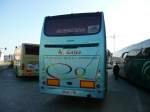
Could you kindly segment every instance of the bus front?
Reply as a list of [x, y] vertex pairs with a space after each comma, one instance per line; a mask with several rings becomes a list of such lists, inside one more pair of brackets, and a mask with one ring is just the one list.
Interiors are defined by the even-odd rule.
[[40, 56], [39, 60], [40, 74], [40, 79], [39, 83], [41, 92], [46, 93], [63, 95], [76, 96], [84, 97], [99, 98], [104, 98], [106, 89], [106, 77], [107, 79], [106, 72], [106, 41], [105, 32], [104, 17], [102, 12], [98, 12], [96, 13], [86, 13], [72, 14], [56, 16], [48, 17], [45, 18], [44, 24], [42, 29], [40, 45]]

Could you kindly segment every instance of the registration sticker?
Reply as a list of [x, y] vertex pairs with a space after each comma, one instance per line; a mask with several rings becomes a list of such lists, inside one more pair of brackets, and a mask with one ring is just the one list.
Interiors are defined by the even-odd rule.
[[77, 93], [77, 91], [73, 90], [65, 90], [64, 89], [63, 94], [72, 95], [78, 94]]
[[93, 33], [97, 33], [99, 30], [99, 25], [92, 25], [88, 26], [88, 32], [89, 34]]

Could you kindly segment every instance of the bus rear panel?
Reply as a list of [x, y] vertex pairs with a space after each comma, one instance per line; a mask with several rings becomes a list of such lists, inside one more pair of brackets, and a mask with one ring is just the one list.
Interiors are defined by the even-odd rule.
[[41, 36], [40, 49], [40, 56], [39, 60], [40, 64], [40, 79], [39, 83], [41, 92], [46, 93], [63, 95], [76, 96], [85, 97], [100, 98], [104, 98], [106, 90], [106, 84], [107, 80], [106, 71], [106, 46], [105, 29], [103, 13], [101, 11], [96, 13], [86, 13], [74, 14], [46, 17], [44, 23], [42, 30]]
[[39, 64], [39, 45], [35, 44], [30, 44], [24, 43], [20, 48], [16, 48], [15, 53], [15, 61], [16, 65], [15, 66], [15, 70], [17, 75], [15, 76], [19, 77], [23, 77], [25, 76], [27, 77], [38, 76], [39, 72], [39, 66], [38, 68]]

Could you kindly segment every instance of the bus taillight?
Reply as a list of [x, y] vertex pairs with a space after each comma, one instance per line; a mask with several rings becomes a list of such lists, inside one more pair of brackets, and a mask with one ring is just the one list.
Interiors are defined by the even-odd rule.
[[48, 79], [47, 81], [47, 85], [50, 86], [59, 86], [60, 84], [60, 83], [59, 79]]
[[93, 81], [81, 80], [80, 83], [80, 88], [95, 88], [95, 82]]

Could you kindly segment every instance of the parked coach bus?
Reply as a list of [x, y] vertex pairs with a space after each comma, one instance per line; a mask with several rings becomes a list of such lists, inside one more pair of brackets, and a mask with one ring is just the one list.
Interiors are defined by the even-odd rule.
[[[134, 49], [127, 52], [123, 53], [123, 55], [122, 55], [124, 59], [124, 68], [123, 68], [125, 76], [126, 79], [135, 84], [148, 90], [150, 90], [150, 47], [145, 47], [147, 48]], [[120, 75], [122, 75], [121, 73]]]
[[16, 77], [20, 77], [25, 76], [29, 77], [32, 76], [38, 76], [39, 72], [39, 66], [38, 68], [39, 63], [38, 65], [39, 61], [39, 45], [37, 44], [32, 44], [24, 43], [20, 46], [22, 47], [17, 47], [15, 48], [14, 57], [14, 68], [16, 72]]
[[120, 71], [119, 76], [123, 78], [135, 85], [139, 87], [144, 88], [146, 90], [150, 90], [150, 39], [146, 39], [148, 40], [145, 40], [135, 44], [133, 44], [120, 50], [116, 52], [116, 57], [122, 61], [118, 61], [119, 63]]
[[41, 92], [46, 93], [64, 95], [84, 97], [97, 98], [103, 99], [105, 95], [107, 87], [106, 61], [106, 42], [105, 29], [104, 16], [102, 12], [95, 13], [83, 13], [73, 14], [54, 16], [49, 16], [45, 18], [44, 23], [41, 34], [40, 51], [40, 56], [39, 60], [40, 64], [40, 88]]

